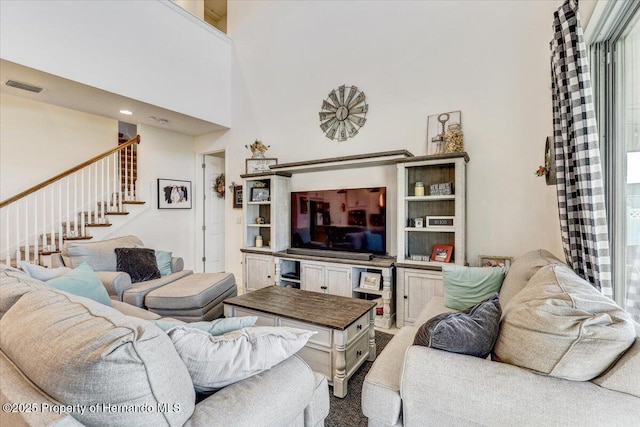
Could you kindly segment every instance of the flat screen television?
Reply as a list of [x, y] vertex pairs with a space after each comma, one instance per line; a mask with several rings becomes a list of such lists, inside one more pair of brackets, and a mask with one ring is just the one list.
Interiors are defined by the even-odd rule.
[[363, 188], [296, 192], [291, 192], [291, 248], [321, 249], [380, 254], [386, 254], [386, 187]]

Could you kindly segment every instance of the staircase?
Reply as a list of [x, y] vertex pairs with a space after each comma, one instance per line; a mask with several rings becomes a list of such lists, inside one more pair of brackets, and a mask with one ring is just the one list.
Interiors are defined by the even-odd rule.
[[8, 265], [16, 266], [22, 261], [50, 266], [50, 255], [60, 252], [65, 241], [104, 239], [129, 220], [126, 218], [141, 212], [145, 203], [139, 199], [139, 190], [136, 185], [137, 174], [136, 170], [137, 147], [141, 137], [137, 136], [115, 148], [97, 156], [22, 192], [0, 203], [0, 260]]

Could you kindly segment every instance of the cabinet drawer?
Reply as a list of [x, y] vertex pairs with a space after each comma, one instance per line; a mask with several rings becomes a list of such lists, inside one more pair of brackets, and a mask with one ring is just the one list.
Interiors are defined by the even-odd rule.
[[255, 326], [277, 326], [277, 318], [274, 316], [259, 312], [238, 307], [235, 307], [234, 314], [235, 317], [250, 316], [257, 316], [258, 318], [257, 322], [256, 322]]
[[346, 355], [346, 368], [347, 376], [350, 376], [352, 372], [363, 360], [368, 358], [369, 354], [369, 343], [368, 334], [365, 334], [358, 339], [351, 347], [347, 348]]
[[366, 313], [362, 316], [355, 322], [347, 328], [347, 345], [360, 333], [364, 330], [366, 331], [369, 326], [369, 313]]
[[309, 338], [308, 342], [323, 346], [331, 350], [331, 330], [310, 324], [296, 321], [288, 319], [280, 318], [280, 326], [283, 326], [313, 331], [317, 331], [318, 333]]
[[329, 381], [332, 381], [333, 377], [331, 361], [331, 352], [311, 347], [307, 345], [295, 353], [299, 356], [308, 364], [313, 371], [320, 373], [326, 376]]

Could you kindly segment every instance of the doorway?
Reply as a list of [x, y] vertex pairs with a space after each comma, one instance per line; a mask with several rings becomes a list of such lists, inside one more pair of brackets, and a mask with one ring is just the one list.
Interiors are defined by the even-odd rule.
[[[209, 154], [203, 155], [203, 198], [203, 222], [202, 226], [203, 234], [203, 272], [209, 273], [220, 272], [224, 272], [225, 266], [225, 198], [221, 197], [216, 190], [216, 181], [225, 171], [225, 152]], [[222, 188], [226, 191], [226, 183]]]

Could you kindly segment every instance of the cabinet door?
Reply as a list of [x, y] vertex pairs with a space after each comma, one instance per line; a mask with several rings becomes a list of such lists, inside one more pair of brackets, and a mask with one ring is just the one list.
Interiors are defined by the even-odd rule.
[[351, 282], [351, 267], [333, 266], [330, 265], [326, 267], [326, 284], [328, 293], [348, 297], [352, 297]]
[[405, 271], [404, 278], [404, 318], [405, 322], [413, 323], [422, 311], [429, 300], [436, 295], [442, 295], [442, 279], [441, 275], [431, 273], [427, 273], [419, 271]]
[[301, 288], [308, 291], [312, 291], [326, 293], [325, 276], [325, 267], [319, 264], [307, 263], [301, 263]]
[[251, 291], [273, 285], [273, 276], [272, 272], [273, 268], [273, 261], [271, 256], [247, 254], [244, 260], [244, 281], [246, 290]]

